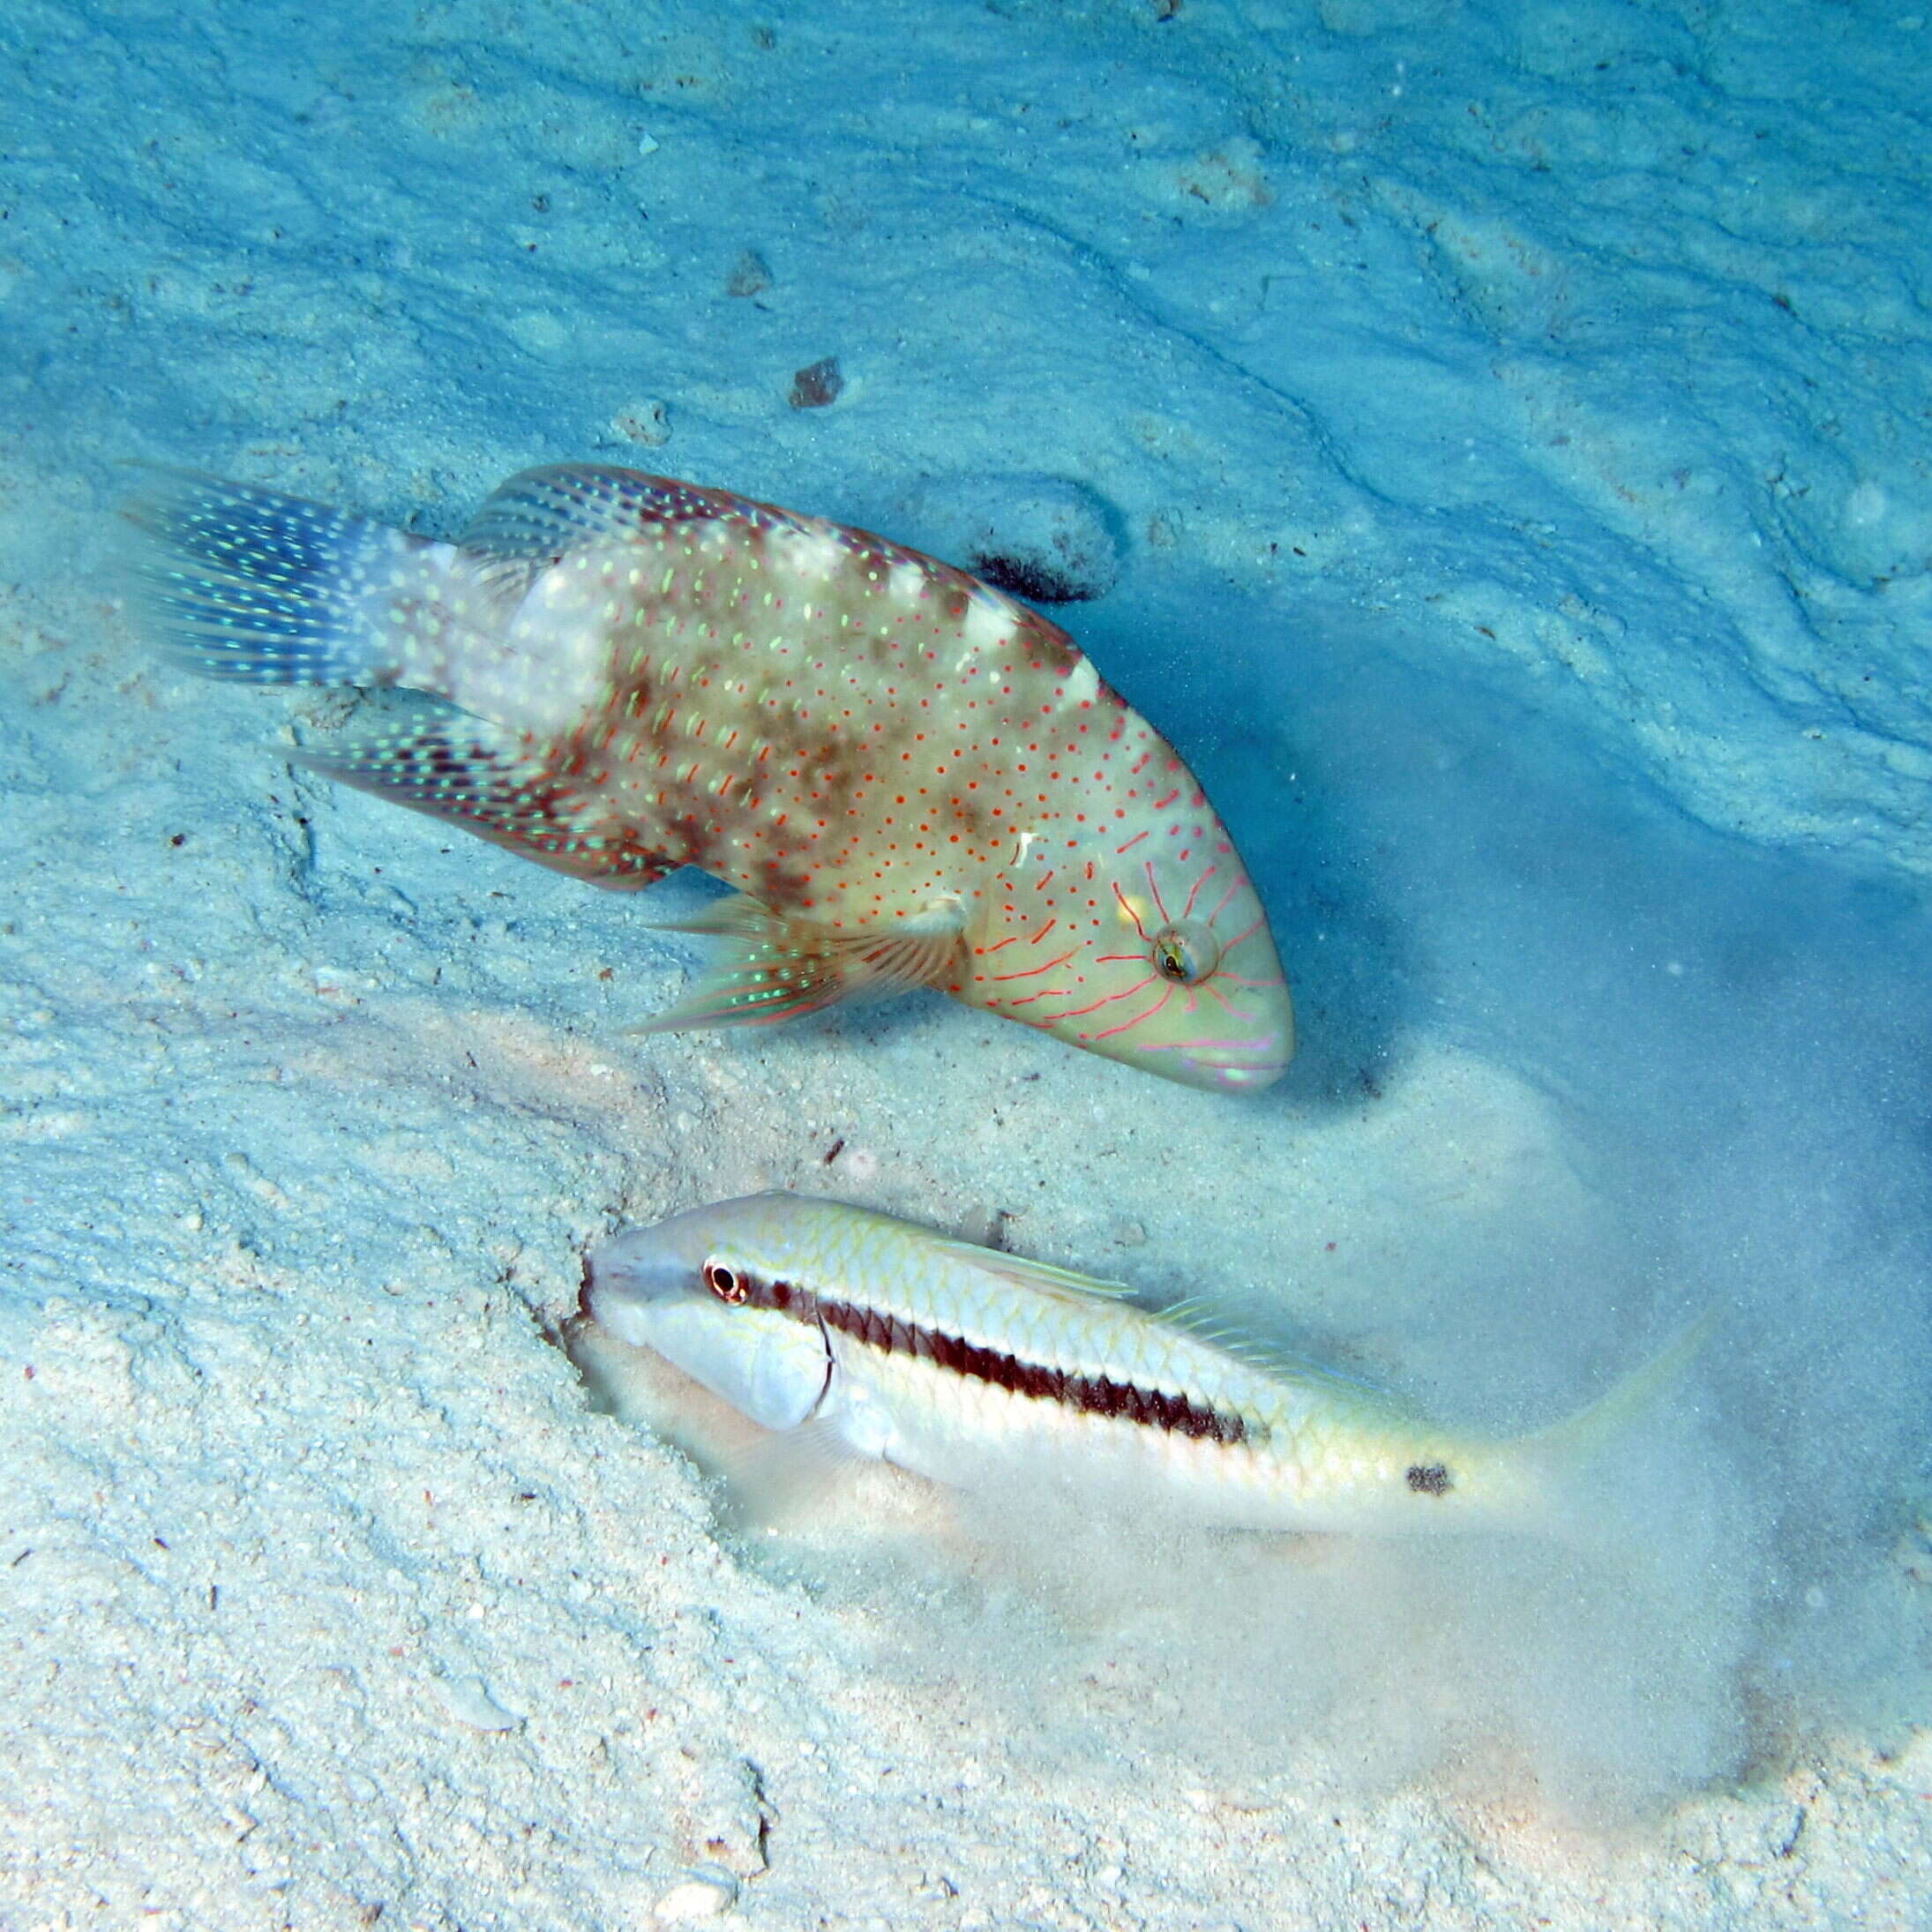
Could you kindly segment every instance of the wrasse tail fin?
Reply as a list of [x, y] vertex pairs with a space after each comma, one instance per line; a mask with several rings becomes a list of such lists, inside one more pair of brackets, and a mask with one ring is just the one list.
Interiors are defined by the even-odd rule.
[[738, 894], [686, 921], [664, 923], [656, 929], [716, 935], [723, 942], [716, 963], [689, 996], [658, 1015], [625, 1030], [640, 1034], [725, 1024], [771, 1023], [820, 1010], [861, 992], [888, 993], [947, 982], [959, 964], [962, 919], [949, 915], [846, 931], [787, 917], [755, 898]]
[[790, 523], [795, 520], [745, 498], [613, 466], [570, 463], [531, 468], [509, 478], [489, 497], [458, 540], [464, 550], [501, 558], [548, 562], [587, 543], [641, 541], [645, 525], [734, 516], [745, 521]]
[[432, 547], [427, 540], [310, 501], [186, 471], [159, 468], [124, 513], [138, 533], [124, 560], [133, 600], [150, 633], [182, 665], [208, 676], [261, 684], [374, 685], [393, 681], [398, 667], [387, 618], [420, 569], [423, 596], [433, 597], [438, 578], [422, 554]]
[[618, 889], [639, 889], [663, 877], [679, 862], [643, 848], [632, 829], [533, 750], [524, 735], [442, 705], [419, 706], [389, 730], [363, 735], [326, 749], [303, 749], [291, 761], [311, 771], [451, 823], [535, 862], [587, 881]]

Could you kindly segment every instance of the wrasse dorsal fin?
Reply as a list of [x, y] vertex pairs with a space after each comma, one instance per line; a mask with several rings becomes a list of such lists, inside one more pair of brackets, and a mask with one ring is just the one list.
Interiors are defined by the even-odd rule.
[[639, 542], [647, 525], [730, 517], [762, 526], [796, 522], [783, 513], [734, 495], [615, 466], [570, 464], [534, 468], [513, 476], [493, 491], [457, 540], [464, 550], [500, 559], [547, 560], [588, 543]]
[[357, 734], [333, 745], [303, 748], [291, 763], [455, 825], [552, 869], [610, 888], [638, 889], [663, 876], [678, 861], [645, 849], [633, 828], [531, 750], [523, 735], [435, 700], [417, 700], [385, 730]]
[[919, 986], [945, 986], [959, 968], [964, 924], [963, 909], [940, 907], [926, 917], [837, 929], [785, 915], [746, 895], [734, 895], [686, 920], [662, 923], [656, 929], [715, 935], [722, 942], [711, 968], [690, 994], [663, 1014], [626, 1030], [638, 1034], [715, 1025], [775, 1022], [820, 1010], [861, 993], [890, 994]]

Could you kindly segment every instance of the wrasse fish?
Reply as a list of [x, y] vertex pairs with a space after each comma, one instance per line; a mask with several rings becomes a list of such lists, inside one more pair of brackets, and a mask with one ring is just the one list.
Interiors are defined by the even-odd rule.
[[1102, 1054], [1202, 1088], [1256, 1089], [1278, 1077], [1293, 1049], [1292, 1008], [1264, 913], [1226, 831], [1181, 760], [1052, 623], [971, 575], [867, 533], [681, 483], [610, 467], [531, 469], [502, 484], [454, 543], [432, 541], [285, 495], [173, 472], [128, 513], [144, 535], [134, 573], [150, 622], [180, 662], [214, 676], [261, 683], [399, 686], [426, 696], [407, 718], [298, 758], [306, 768], [440, 818], [549, 866], [608, 887], [640, 888], [687, 863], [726, 880], [737, 894], [685, 927], [720, 937], [720, 969], [643, 1030], [781, 1019], [827, 1006], [856, 990], [925, 985]]
[[1441, 1431], [1389, 1394], [1218, 1329], [1191, 1304], [1155, 1314], [1133, 1305], [1123, 1287], [941, 1236], [911, 1224], [833, 1202], [772, 1193], [695, 1209], [613, 1238], [589, 1256], [587, 1310], [618, 1341], [648, 1347], [768, 1430], [791, 1432], [806, 1458], [876, 1457], [940, 1482], [966, 1488], [1033, 1472], [1165, 1504], [1195, 1522], [1257, 1531], [1434, 1531], [1479, 1526], [1561, 1527], [1564, 1476], [1599, 1451], [1677, 1375], [1704, 1337], [1703, 1322], [1589, 1407], [1548, 1430], [1506, 1440]]

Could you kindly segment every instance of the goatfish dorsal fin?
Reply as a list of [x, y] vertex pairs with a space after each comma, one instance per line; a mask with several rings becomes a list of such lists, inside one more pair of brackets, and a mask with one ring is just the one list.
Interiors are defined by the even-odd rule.
[[962, 1240], [941, 1239], [933, 1244], [950, 1257], [1016, 1288], [1069, 1302], [1114, 1302], [1133, 1297], [1134, 1290], [1126, 1284], [1097, 1277]]
[[1285, 1381], [1337, 1387], [1383, 1397], [1389, 1393], [1381, 1384], [1315, 1361], [1280, 1342], [1243, 1326], [1210, 1297], [1193, 1295], [1154, 1311], [1152, 1319], [1180, 1330], [1257, 1370]]

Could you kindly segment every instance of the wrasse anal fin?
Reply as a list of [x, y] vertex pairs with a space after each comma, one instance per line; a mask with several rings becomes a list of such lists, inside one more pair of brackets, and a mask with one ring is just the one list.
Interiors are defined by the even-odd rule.
[[524, 736], [440, 703], [420, 703], [397, 725], [323, 748], [307, 747], [291, 756], [291, 763], [453, 824], [554, 870], [607, 887], [638, 890], [665, 876], [679, 861], [647, 849], [632, 827], [532, 750]]

